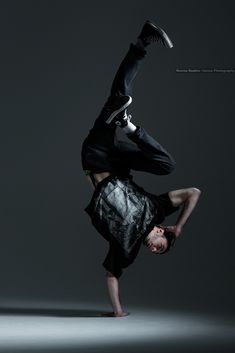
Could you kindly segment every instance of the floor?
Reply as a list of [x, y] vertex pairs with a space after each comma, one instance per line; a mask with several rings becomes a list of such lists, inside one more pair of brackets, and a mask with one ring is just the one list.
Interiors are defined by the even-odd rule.
[[63, 309], [37, 308], [0, 308], [0, 352], [8, 353], [21, 352], [27, 353], [42, 352], [68, 353], [81, 351], [85, 353], [90, 352], [125, 352], [154, 352], [169, 353], [174, 352], [201, 353], [208, 352], [235, 353], [235, 318], [229, 318], [191, 313], [185, 313], [156, 310], [135, 307], [129, 308], [130, 316], [122, 318], [114, 318], [100, 317], [101, 313], [107, 311], [107, 307], [87, 303], [70, 308]]

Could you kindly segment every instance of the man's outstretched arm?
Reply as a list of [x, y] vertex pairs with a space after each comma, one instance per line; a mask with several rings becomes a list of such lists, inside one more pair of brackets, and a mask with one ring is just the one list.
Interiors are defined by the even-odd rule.
[[175, 226], [171, 226], [167, 227], [168, 229], [173, 231], [177, 237], [181, 234], [183, 226], [184, 226], [196, 205], [200, 196], [201, 192], [202, 191], [197, 188], [191, 187], [193, 188], [182, 189], [171, 191], [169, 192], [169, 196], [173, 205], [178, 206], [182, 205], [183, 207], [179, 216], [176, 222]]
[[124, 312], [121, 305], [120, 301], [119, 292], [119, 281], [111, 272], [107, 271], [106, 274], [106, 279], [108, 291], [111, 302], [113, 309], [113, 313], [109, 316], [121, 317], [126, 316], [129, 314], [125, 312]]

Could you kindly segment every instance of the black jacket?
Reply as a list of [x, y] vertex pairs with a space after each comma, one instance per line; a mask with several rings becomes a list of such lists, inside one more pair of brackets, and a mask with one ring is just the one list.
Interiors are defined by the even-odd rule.
[[[160, 224], [164, 219], [166, 214], [172, 213], [179, 208], [172, 206], [166, 198], [167, 193], [158, 196], [151, 194], [146, 191], [132, 180], [132, 175], [124, 176], [110, 175], [98, 184], [89, 204], [85, 209], [91, 218], [92, 223], [97, 230], [109, 243], [109, 251], [103, 263], [104, 267], [118, 278], [122, 273], [122, 269], [130, 265], [135, 259], [139, 251], [141, 245], [143, 241], [156, 224]], [[164, 203], [160, 200], [168, 202], [168, 213], [164, 207]], [[173, 209], [169, 210], [169, 205]]]

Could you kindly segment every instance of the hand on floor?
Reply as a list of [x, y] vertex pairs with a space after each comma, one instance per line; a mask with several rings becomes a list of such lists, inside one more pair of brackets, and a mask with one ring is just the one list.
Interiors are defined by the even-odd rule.
[[126, 312], [122, 311], [124, 312], [117, 313], [111, 312], [101, 313], [101, 316], [106, 317], [124, 317], [130, 315], [130, 313]]

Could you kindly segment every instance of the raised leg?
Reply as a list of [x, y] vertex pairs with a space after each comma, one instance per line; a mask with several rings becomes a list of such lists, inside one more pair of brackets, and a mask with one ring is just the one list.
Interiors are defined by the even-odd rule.
[[102, 129], [107, 128], [111, 128], [115, 131], [116, 126], [110, 126], [105, 123], [107, 119], [110, 114], [110, 110], [112, 110], [112, 104], [115, 96], [122, 95], [132, 95], [133, 81], [137, 74], [141, 64], [147, 53], [146, 50], [138, 48], [135, 44], [130, 44], [129, 50], [120, 65], [113, 81], [111, 88], [110, 96], [108, 98], [94, 124], [93, 128], [97, 128], [101, 127]]
[[115, 97], [123, 95], [132, 95], [132, 91], [133, 81], [146, 54], [145, 46], [157, 39], [161, 40], [162, 44], [168, 47], [172, 47], [172, 44], [165, 32], [159, 27], [147, 21], [142, 30], [138, 38], [142, 45], [138, 45], [131, 44], [129, 49], [118, 70], [113, 81], [110, 95], [107, 100], [82, 146], [82, 161], [83, 169], [98, 173], [107, 171], [116, 173], [122, 171], [128, 172], [130, 169], [146, 171], [155, 174], [169, 174], [174, 168], [175, 162], [172, 156], [152, 137], [139, 125], [131, 135], [125, 130], [129, 138], [137, 145], [127, 144], [117, 141], [115, 124], [106, 124], [114, 105]]
[[172, 156], [158, 141], [148, 134], [144, 128], [138, 125], [135, 132], [128, 135], [129, 139], [133, 141], [135, 144], [124, 141], [116, 141], [116, 145], [117, 147], [114, 154], [115, 162], [119, 167], [120, 169], [124, 169], [129, 168], [133, 170], [139, 171], [143, 171], [154, 174], [159, 175], [165, 175], [170, 173], [174, 170], [176, 162]]
[[146, 51], [137, 47], [131, 43], [129, 49], [118, 70], [113, 81], [110, 95], [96, 120], [93, 127], [90, 131], [82, 146], [82, 165], [84, 170], [90, 170], [94, 172], [104, 172], [102, 171], [118, 172], [113, 157], [115, 152], [117, 139], [116, 134], [116, 125], [112, 124], [105, 124], [108, 118], [112, 109], [112, 101], [116, 95], [127, 95], [132, 91], [133, 81], [139, 69], [141, 63], [146, 55]]

